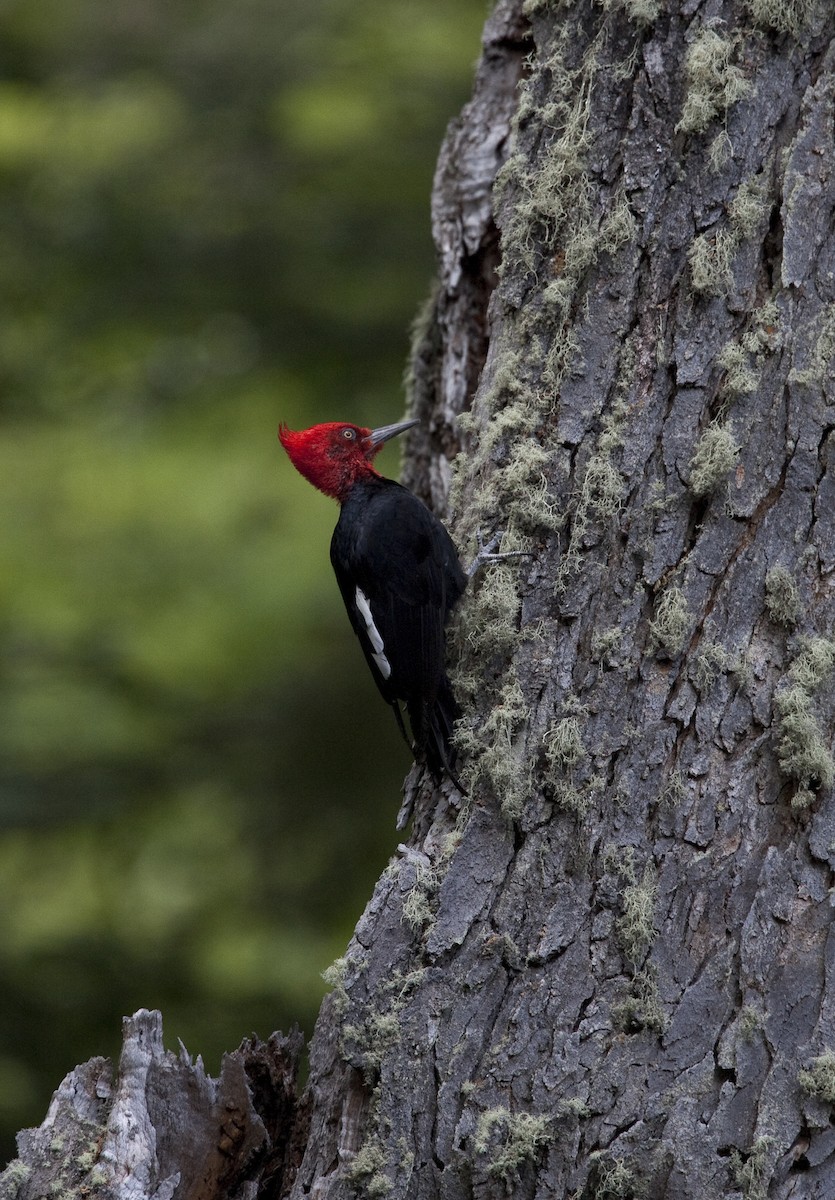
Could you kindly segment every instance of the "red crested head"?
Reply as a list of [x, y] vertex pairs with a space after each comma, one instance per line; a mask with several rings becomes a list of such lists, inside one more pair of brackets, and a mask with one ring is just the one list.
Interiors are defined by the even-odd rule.
[[301, 431], [292, 431], [283, 423], [279, 428], [278, 437], [293, 464], [300, 473], [319, 490], [341, 502], [345, 500], [354, 484], [362, 478], [378, 474], [373, 465], [373, 459], [386, 441], [416, 424], [417, 420], [410, 420], [372, 430], [348, 423], [334, 422], [320, 424]]

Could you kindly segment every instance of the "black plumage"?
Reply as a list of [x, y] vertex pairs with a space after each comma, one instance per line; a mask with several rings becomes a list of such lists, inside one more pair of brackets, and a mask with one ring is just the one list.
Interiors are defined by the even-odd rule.
[[452, 541], [443, 525], [416, 496], [397, 483], [380, 475], [372, 464], [383, 444], [419, 423], [412, 419], [374, 429], [343, 422], [328, 422], [295, 432], [282, 424], [278, 437], [296, 469], [318, 489], [339, 502], [340, 515], [331, 543], [331, 559], [347, 612], [381, 694], [394, 712], [403, 735], [409, 741], [399, 706], [406, 705], [417, 757], [424, 760], [437, 783], [445, 773], [463, 791], [454, 771], [454, 751], [451, 740], [457, 709], [445, 666], [445, 628], [449, 615], [468, 583]]
[[447, 773], [460, 788], [453, 771], [454, 755], [450, 740], [457, 709], [445, 667], [445, 627], [451, 611], [466, 587], [467, 579], [448, 531], [418, 498], [398, 483], [372, 473], [354, 483], [341, 505], [340, 516], [331, 541], [331, 560], [346, 609], [380, 692], [393, 709], [405, 736], [399, 704], [405, 704], [414, 741], [436, 781]]

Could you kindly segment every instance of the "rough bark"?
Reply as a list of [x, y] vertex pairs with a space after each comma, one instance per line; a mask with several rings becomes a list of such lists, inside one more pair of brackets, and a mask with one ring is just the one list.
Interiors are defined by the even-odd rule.
[[[427, 430], [410, 460], [407, 480], [448, 513], [461, 544], [502, 527], [505, 547], [528, 552], [490, 567], [474, 584], [456, 627], [457, 683], [466, 714], [460, 736], [471, 796], [432, 792], [416, 773], [408, 783], [416, 814], [409, 844], [386, 870], [334, 976], [311, 1046], [311, 1076], [302, 1117], [284, 1111], [304, 1154], [296, 1174], [277, 1185], [293, 1197], [611, 1197], [824, 1199], [835, 1195], [835, 948], [830, 897], [835, 863], [833, 716], [835, 519], [835, 15], [812, 0], [574, 0], [501, 0], [488, 24], [473, 99], [451, 128], [440, 157], [432, 212], [440, 265], [439, 286], [417, 330], [410, 388]], [[158, 1187], [178, 1169], [176, 1158], [153, 1176]]]

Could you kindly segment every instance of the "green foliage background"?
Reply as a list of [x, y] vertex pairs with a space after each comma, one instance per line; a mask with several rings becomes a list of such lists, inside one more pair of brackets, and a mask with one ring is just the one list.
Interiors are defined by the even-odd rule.
[[[400, 417], [407, 330], [434, 269], [428, 215], [433, 166], [446, 122], [467, 96], [485, 10], [483, 0], [194, 0], [8, 0], [0, 8], [0, 503], [0, 1148], [11, 1157], [15, 1129], [42, 1120], [51, 1090], [77, 1061], [118, 1049], [120, 1018], [140, 1006], [163, 1008], [169, 1045], [179, 1037], [212, 1068], [244, 1035], [299, 1023], [309, 1035], [324, 987], [319, 974], [343, 947], [396, 837], [393, 822], [409, 757], [355, 647], [330, 573], [327, 544], [337, 512], [294, 473], [276, 444], [275, 426], [344, 418], [374, 425]], [[396, 453], [390, 450], [382, 470], [397, 473]]]

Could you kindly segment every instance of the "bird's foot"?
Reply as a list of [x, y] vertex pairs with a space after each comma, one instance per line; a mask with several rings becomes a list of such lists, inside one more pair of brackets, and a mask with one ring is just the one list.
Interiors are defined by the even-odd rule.
[[519, 550], [499, 552], [497, 548], [500, 544], [504, 531], [500, 530], [485, 544], [480, 530], [476, 531], [477, 551], [476, 555], [466, 572], [467, 578], [471, 579], [480, 568], [487, 563], [498, 562], [513, 557], [529, 556], [531, 551]]

